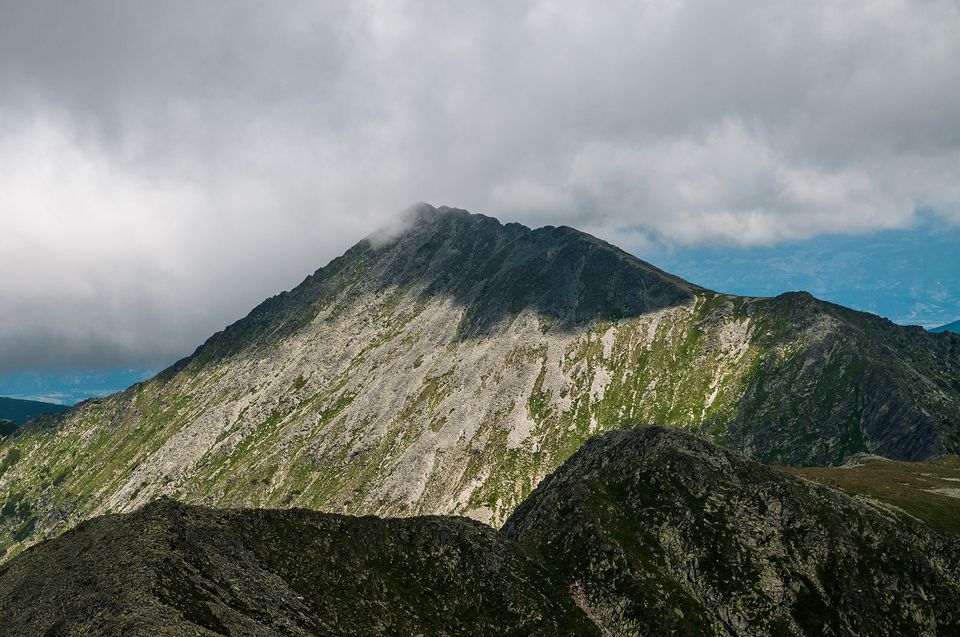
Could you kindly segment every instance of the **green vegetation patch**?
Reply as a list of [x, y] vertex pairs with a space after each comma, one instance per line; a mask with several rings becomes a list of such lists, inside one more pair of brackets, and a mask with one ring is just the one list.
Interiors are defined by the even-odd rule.
[[945, 456], [929, 462], [903, 462], [871, 457], [863, 465], [854, 467], [831, 467], [781, 468], [786, 472], [857, 495], [863, 495], [900, 508], [923, 521], [936, 530], [960, 534], [960, 456]]

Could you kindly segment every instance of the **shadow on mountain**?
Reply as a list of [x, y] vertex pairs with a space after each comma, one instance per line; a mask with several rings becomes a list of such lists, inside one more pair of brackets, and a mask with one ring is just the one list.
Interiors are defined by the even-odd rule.
[[414, 209], [404, 230], [391, 237], [372, 235], [304, 280], [298, 287], [268, 299], [246, 317], [213, 336], [188, 359], [181, 361], [163, 374], [172, 375], [193, 359], [208, 361], [224, 359], [251, 344], [266, 345], [292, 333], [314, 318], [319, 308], [338, 298], [341, 303], [359, 295], [394, 289], [418, 291], [425, 298], [450, 298], [465, 309], [458, 333], [463, 340], [495, 333], [504, 323], [527, 309], [542, 317], [542, 329], [572, 331], [598, 320], [619, 320], [689, 303], [698, 288], [594, 237], [571, 228], [548, 226], [533, 230], [516, 223], [502, 224], [496, 219], [459, 210], [423, 204]]

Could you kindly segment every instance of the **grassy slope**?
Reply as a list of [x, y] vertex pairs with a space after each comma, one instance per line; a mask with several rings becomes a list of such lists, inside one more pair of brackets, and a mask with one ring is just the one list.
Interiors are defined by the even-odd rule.
[[934, 529], [960, 534], [960, 456], [945, 456], [929, 462], [901, 462], [875, 457], [868, 457], [861, 466], [841, 467], [812, 467], [800, 468], [780, 467], [783, 471], [854, 494], [867, 496], [898, 507], [929, 524]]

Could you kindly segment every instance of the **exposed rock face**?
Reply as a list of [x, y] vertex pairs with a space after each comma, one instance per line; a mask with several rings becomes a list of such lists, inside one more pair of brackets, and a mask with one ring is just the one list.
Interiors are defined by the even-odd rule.
[[656, 427], [607, 434], [586, 444], [531, 494], [504, 526], [503, 532], [576, 586], [581, 604], [610, 634], [773, 635], [943, 635], [960, 632], [960, 536], [935, 533], [921, 522], [872, 500], [851, 497], [755, 463], [687, 434]]
[[222, 510], [158, 501], [136, 512], [93, 519], [0, 565], [0, 635], [551, 635], [725, 635], [845, 635], [908, 636], [957, 634], [960, 624], [960, 535], [937, 534], [906, 514], [766, 468], [690, 435], [662, 427], [610, 433], [585, 445], [524, 502], [500, 532], [466, 518], [418, 517], [395, 519], [357, 518], [300, 510]]
[[590, 236], [568, 228], [530, 229], [462, 211], [424, 207], [404, 233], [362, 241], [289, 292], [273, 297], [158, 377], [109, 398], [81, 404], [62, 417], [45, 417], [0, 441], [0, 459], [11, 458], [0, 480], [0, 499], [6, 503], [0, 525], [0, 549], [10, 554], [96, 514], [133, 510], [159, 495], [217, 506], [300, 506], [336, 512], [392, 514], [462, 514], [498, 525], [542, 479], [592, 435], [640, 421], [691, 429], [759, 459], [784, 464], [840, 464], [852, 453], [867, 452], [911, 460], [960, 449], [960, 336], [901, 327], [797, 293], [766, 299], [722, 295], [691, 285]]

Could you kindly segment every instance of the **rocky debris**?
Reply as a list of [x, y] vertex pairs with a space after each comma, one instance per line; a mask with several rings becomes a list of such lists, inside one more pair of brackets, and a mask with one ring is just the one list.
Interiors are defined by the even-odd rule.
[[851, 469], [864, 466], [875, 463], [889, 461], [888, 459], [875, 454], [861, 453], [857, 453], [846, 459], [846, 461], [840, 466], [843, 468], [847, 468]]
[[865, 498], [855, 498], [756, 463], [687, 434], [659, 427], [608, 433], [585, 444], [569, 461], [543, 482], [506, 522], [502, 532], [579, 588], [582, 602], [611, 634], [768, 635], [945, 635], [960, 632], [960, 536], [935, 533], [921, 522]]
[[608, 433], [590, 441], [536, 489], [499, 532], [466, 518], [418, 517], [398, 519], [358, 518], [300, 510], [223, 510], [183, 505], [164, 498], [133, 513], [95, 518], [0, 565], [0, 635], [623, 635], [811, 635], [951, 635], [960, 632], [960, 535], [939, 534], [906, 515], [766, 467], [687, 434], [658, 427]]

